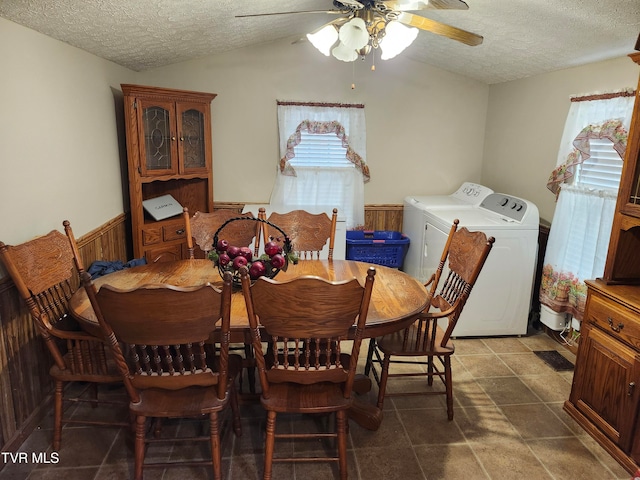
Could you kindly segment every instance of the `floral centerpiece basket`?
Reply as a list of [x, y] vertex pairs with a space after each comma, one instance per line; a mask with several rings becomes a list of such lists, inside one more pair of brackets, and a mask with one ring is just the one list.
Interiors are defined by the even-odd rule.
[[[296, 264], [299, 258], [292, 252], [291, 241], [286, 233], [278, 226], [261, 218], [249, 217], [235, 217], [227, 220], [215, 231], [213, 238], [213, 249], [209, 252], [209, 257], [217, 267], [222, 277], [227, 270], [233, 274], [233, 282], [236, 287], [241, 285], [239, 270], [242, 266], [247, 266], [251, 279], [255, 280], [260, 277], [274, 278], [281, 270], [286, 271], [290, 262]], [[222, 231], [230, 222], [249, 221], [262, 223], [271, 226], [282, 234], [282, 238], [276, 242], [265, 239], [265, 252], [258, 257], [254, 257], [252, 248], [246, 246], [240, 247], [231, 244], [224, 237]], [[260, 240], [259, 233], [256, 237], [256, 243]]]

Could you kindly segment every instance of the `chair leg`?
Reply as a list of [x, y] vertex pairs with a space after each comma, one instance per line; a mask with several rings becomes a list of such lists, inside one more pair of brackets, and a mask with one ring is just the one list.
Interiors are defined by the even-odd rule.
[[431, 387], [433, 384], [434, 370], [434, 357], [432, 356], [428, 356], [427, 360], [428, 384]]
[[453, 420], [454, 413], [453, 410], [453, 401], [452, 382], [451, 361], [450, 356], [446, 356], [443, 358], [444, 372], [445, 378], [446, 398], [447, 408], [448, 420]]
[[61, 444], [62, 417], [63, 413], [63, 396], [64, 382], [56, 380], [55, 384], [54, 403], [54, 419], [53, 442], [53, 450], [57, 452], [60, 450]]
[[385, 355], [382, 366], [381, 376], [380, 377], [378, 397], [377, 406], [381, 411], [383, 407], [384, 400], [388, 378], [390, 363], [390, 355]]
[[152, 419], [152, 425], [153, 435], [155, 438], [159, 438], [161, 434], [162, 430], [162, 426], [163, 422], [162, 423], [162, 418], [154, 418], [156, 419]]
[[[249, 390], [251, 394], [255, 394], [256, 390], [255, 379], [256, 381], [255, 372], [255, 366], [246, 366], [249, 384]], [[250, 343], [245, 343], [245, 358], [248, 363], [253, 364], [254, 358], [252, 346]]]
[[214, 480], [221, 480], [222, 476], [221, 469], [221, 453], [220, 436], [218, 420], [218, 412], [211, 412], [209, 416], [210, 430], [210, 437], [212, 461]]
[[241, 422], [240, 411], [238, 401], [238, 397], [235, 385], [235, 383], [231, 382], [230, 395], [230, 403], [232, 412], [233, 420], [233, 427], [236, 437], [240, 437], [242, 435]]
[[271, 480], [272, 476], [272, 469], [274, 449], [275, 439], [275, 426], [277, 413], [271, 410], [267, 412], [266, 433], [264, 461], [264, 467], [263, 480]]
[[366, 362], [365, 364], [364, 375], [368, 376], [371, 370], [372, 366], [373, 357], [374, 351], [376, 347], [376, 342], [375, 338], [370, 338]]
[[339, 471], [341, 480], [345, 480], [348, 478], [347, 459], [347, 415], [345, 410], [336, 411], [336, 426], [339, 462]]
[[136, 416], [136, 425], [134, 455], [134, 480], [143, 480], [143, 466], [145, 454], [145, 440], [146, 430], [145, 426], [146, 422], [146, 417], [142, 416]]

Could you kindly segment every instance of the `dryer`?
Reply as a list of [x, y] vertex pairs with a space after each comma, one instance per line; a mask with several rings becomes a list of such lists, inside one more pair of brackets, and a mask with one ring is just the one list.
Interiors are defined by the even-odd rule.
[[404, 201], [403, 218], [403, 232], [410, 240], [410, 245], [405, 257], [402, 270], [424, 282], [429, 275], [422, 267], [423, 248], [425, 244], [425, 212], [443, 209], [464, 209], [476, 207], [482, 202], [487, 195], [494, 191], [480, 184], [465, 181], [454, 193], [445, 195], [407, 196]]
[[422, 225], [424, 232], [417, 278], [424, 283], [436, 269], [449, 231], [454, 219], [460, 219], [459, 228], [466, 227], [472, 231], [481, 230], [488, 236], [493, 236], [496, 240], [456, 327], [455, 336], [480, 336], [525, 335], [527, 331], [536, 266], [539, 225], [539, 215], [537, 207], [527, 200], [501, 193], [489, 193], [478, 205], [469, 207], [436, 208], [423, 210]]

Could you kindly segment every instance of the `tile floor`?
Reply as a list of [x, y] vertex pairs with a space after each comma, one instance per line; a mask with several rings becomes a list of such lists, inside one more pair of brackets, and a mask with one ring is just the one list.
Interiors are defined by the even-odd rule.
[[[351, 422], [349, 450], [349, 478], [372, 480], [456, 479], [599, 480], [631, 479], [629, 475], [571, 419], [563, 412], [563, 402], [569, 395], [573, 372], [556, 372], [531, 351], [556, 349], [574, 362], [571, 352], [543, 333], [535, 332], [523, 338], [457, 339], [453, 361], [455, 416], [452, 422], [447, 421], [443, 396], [390, 398], [385, 402], [384, 419], [379, 431], [368, 431]], [[94, 479], [98, 480], [131, 478], [132, 458], [127, 430], [114, 428], [74, 427], [65, 427], [58, 464], [8, 463], [0, 473], [0, 480]], [[245, 404], [243, 410], [243, 437], [237, 438], [228, 433], [223, 440], [223, 478], [238, 480], [261, 478], [263, 442], [264, 415], [259, 405]], [[274, 469], [273, 479], [302, 479], [307, 480], [337, 478], [337, 469], [327, 464], [277, 464]], [[145, 471], [145, 479], [211, 479], [210, 470], [197, 468], [174, 468], [166, 470], [156, 469]], [[51, 420], [50, 414], [21, 447], [21, 452], [50, 452]], [[152, 447], [147, 456], [175, 459], [206, 454], [206, 447], [193, 449], [177, 445], [172, 448]], [[280, 428], [299, 428], [321, 420], [300, 417], [278, 423]], [[194, 420], [165, 425], [164, 432], [194, 428]], [[302, 449], [306, 447], [292, 442], [287, 448]], [[374, 402], [377, 390], [374, 382], [374, 390], [368, 394]], [[123, 415], [121, 411], [110, 409], [108, 415]], [[73, 415], [82, 415], [81, 407]]]

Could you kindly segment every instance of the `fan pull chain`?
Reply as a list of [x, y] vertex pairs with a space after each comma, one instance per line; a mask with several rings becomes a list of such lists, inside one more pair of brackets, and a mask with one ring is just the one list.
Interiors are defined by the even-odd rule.
[[355, 63], [357, 62], [352, 62], [352, 80], [351, 89], [354, 90], [355, 88]]

